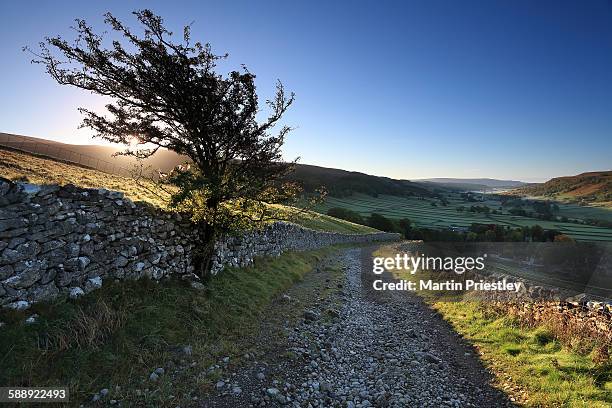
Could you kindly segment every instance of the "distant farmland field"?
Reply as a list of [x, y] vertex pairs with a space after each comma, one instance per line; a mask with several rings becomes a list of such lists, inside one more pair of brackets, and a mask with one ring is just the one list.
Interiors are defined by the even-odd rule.
[[[486, 205], [492, 210], [499, 210], [501, 203], [492, 199], [482, 202], [466, 202], [457, 195], [451, 195], [447, 197], [448, 205], [444, 207], [438, 199], [410, 197], [386, 196], [373, 197], [365, 195], [354, 195], [342, 198], [328, 197], [325, 202], [317, 207], [317, 211], [324, 213], [330, 208], [339, 207], [350, 209], [366, 217], [375, 212], [392, 219], [409, 218], [415, 226], [428, 228], [469, 227], [472, 223], [497, 224], [515, 227], [539, 225], [546, 229], [555, 229], [580, 241], [612, 241], [612, 229], [566, 222], [546, 221], [527, 217], [511, 215], [504, 210], [502, 214], [494, 214], [474, 213], [467, 211], [471, 205]], [[596, 216], [602, 220], [612, 216], [612, 210], [561, 205], [559, 215], [571, 218], [588, 218]], [[466, 210], [461, 212], [456, 209], [460, 206], [465, 206]]]

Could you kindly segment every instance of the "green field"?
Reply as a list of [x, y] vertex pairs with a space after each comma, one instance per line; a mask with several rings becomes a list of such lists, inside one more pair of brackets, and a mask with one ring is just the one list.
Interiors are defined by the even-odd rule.
[[[350, 209], [364, 216], [377, 213], [392, 219], [409, 218], [414, 225], [423, 228], [430, 228], [469, 227], [472, 223], [496, 224], [514, 227], [531, 226], [537, 224], [546, 229], [555, 229], [580, 241], [612, 241], [612, 229], [566, 222], [540, 220], [533, 218], [508, 214], [505, 208], [501, 214], [472, 213], [467, 210], [472, 205], [486, 205], [492, 210], [498, 210], [501, 205], [499, 201], [490, 199], [483, 202], [465, 202], [458, 194], [448, 194], [448, 206], [442, 206], [440, 200], [431, 198], [388, 196], [373, 197], [365, 195], [354, 195], [342, 198], [328, 197], [325, 202], [317, 207], [317, 211], [324, 213], [332, 207], [340, 207]], [[595, 214], [612, 217], [612, 210], [597, 208], [582, 207], [575, 205], [560, 205], [559, 216], [565, 216], [569, 218], [593, 218]], [[460, 212], [456, 210], [460, 206], [465, 206], [466, 211]], [[607, 219], [599, 215], [597, 218]], [[432, 206], [433, 201], [437, 206]]]
[[595, 219], [599, 219], [612, 222], [612, 208], [608, 207], [596, 206], [582, 206], [577, 204], [561, 203], [557, 205], [559, 205], [560, 209], [560, 214], [569, 218], [580, 218], [585, 219], [590, 218]]

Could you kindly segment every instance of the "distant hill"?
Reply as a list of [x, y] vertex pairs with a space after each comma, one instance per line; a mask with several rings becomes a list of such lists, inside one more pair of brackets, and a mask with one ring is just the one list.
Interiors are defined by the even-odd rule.
[[[122, 156], [112, 156], [123, 149], [120, 146], [80, 145], [68, 144], [45, 139], [19, 135], [0, 133], [0, 145], [8, 146], [27, 151], [81, 164], [117, 174], [124, 175], [137, 164], [137, 160], [132, 157]], [[143, 164], [162, 171], [167, 171], [184, 162], [186, 158], [180, 156], [173, 152], [166, 150], [160, 150], [157, 154], [146, 160]]]
[[511, 194], [519, 195], [540, 196], [558, 199], [573, 200], [583, 200], [589, 202], [601, 203], [612, 202], [612, 171], [600, 171], [583, 173], [575, 176], [567, 176], [554, 178], [544, 183], [535, 184], [512, 190]]
[[469, 178], [465, 179], [455, 178], [432, 178], [426, 179], [415, 180], [416, 182], [433, 183], [444, 187], [465, 190], [476, 190], [491, 189], [514, 188], [527, 185], [527, 183], [513, 180], [502, 180], [486, 178]]
[[423, 185], [406, 180], [400, 180], [384, 177], [369, 175], [362, 173], [322, 167], [310, 165], [299, 164], [289, 178], [301, 183], [307, 192], [311, 192], [320, 186], [325, 186], [329, 194], [336, 197], [341, 197], [350, 195], [354, 193], [361, 193], [374, 196], [379, 195], [390, 195], [403, 196], [410, 195], [426, 197], [431, 197], [436, 195], [429, 189]]
[[[298, 164], [295, 171], [287, 178], [302, 184], [306, 192], [314, 192], [317, 188], [324, 186], [330, 195], [338, 197], [347, 196], [357, 192], [374, 196], [379, 195], [392, 195], [403, 196], [410, 195], [428, 197], [436, 196], [433, 189], [421, 184], [408, 181], [369, 175], [362, 173], [302, 164]], [[129, 171], [137, 162], [134, 158], [123, 156], [112, 157], [121, 147], [90, 145], [72, 145], [33, 137], [0, 133], [0, 144], [72, 162], [78, 163], [115, 174], [128, 175]], [[188, 159], [168, 150], [161, 150], [142, 164], [149, 166], [153, 169], [167, 172], [178, 164], [184, 163]]]

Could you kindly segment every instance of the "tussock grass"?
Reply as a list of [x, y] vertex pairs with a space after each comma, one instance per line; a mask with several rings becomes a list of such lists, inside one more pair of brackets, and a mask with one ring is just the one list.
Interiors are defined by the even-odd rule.
[[532, 328], [542, 328], [541, 341], [549, 340], [545, 336], [558, 341], [565, 347], [581, 355], [590, 355], [595, 363], [603, 364], [610, 362], [610, 350], [612, 346], [612, 333], [593, 326], [593, 322], [588, 318], [579, 318], [580, 311], [576, 309], [559, 312], [550, 304], [544, 306], [543, 312], [535, 320], [534, 312], [526, 313], [518, 302], [496, 302], [489, 305], [488, 311], [493, 316], [506, 315], [511, 317], [524, 326]]
[[[72, 401], [76, 404], [90, 398], [92, 393], [117, 384], [124, 385], [121, 397], [127, 407], [145, 402], [154, 406], [175, 406], [181, 404], [181, 398], [189, 398], [188, 394], [199, 387], [206, 387], [216, 377], [214, 372], [202, 378], [199, 374], [222, 356], [245, 354], [245, 341], [257, 328], [258, 317], [271, 300], [303, 277], [323, 257], [336, 249], [329, 248], [312, 252], [286, 253], [277, 258], [258, 258], [253, 266], [241, 269], [229, 268], [206, 284], [206, 290], [196, 290], [181, 280], [169, 280], [161, 285], [147, 279], [117, 283], [105, 282], [103, 287], [78, 300], [60, 299], [52, 303], [35, 304], [32, 310], [24, 312], [0, 310], [0, 320], [7, 323], [0, 331], [0, 384], [16, 386], [70, 386]], [[174, 358], [174, 350], [184, 345], [192, 345], [194, 364], [184, 380], [176, 381], [172, 389], [162, 380], [158, 385], [148, 382], [148, 376], [155, 367], [163, 367]], [[32, 312], [40, 315], [38, 322], [28, 325], [23, 322]], [[137, 388], [150, 388], [150, 393], [139, 397], [131, 393]]]
[[56, 184], [61, 185], [72, 184], [85, 188], [104, 188], [124, 192], [127, 197], [134, 201], [144, 201], [160, 207], [164, 204], [157, 196], [141, 186], [133, 179], [103, 172], [74, 164], [70, 164], [26, 153], [0, 148], [0, 176], [17, 181], [24, 181], [37, 184]]
[[62, 351], [73, 348], [84, 349], [90, 348], [94, 349], [105, 342], [113, 333], [122, 327], [126, 319], [126, 310], [114, 310], [112, 306], [104, 299], [98, 298], [95, 302], [81, 306], [76, 304], [76, 308], [66, 311], [72, 316], [65, 316], [55, 324], [49, 327], [44, 336], [39, 336], [39, 343], [38, 347], [42, 349]]

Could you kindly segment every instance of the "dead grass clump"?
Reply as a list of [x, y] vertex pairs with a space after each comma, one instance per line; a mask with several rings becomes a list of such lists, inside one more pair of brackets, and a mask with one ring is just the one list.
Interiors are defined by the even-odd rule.
[[39, 339], [39, 347], [44, 349], [56, 351], [62, 351], [71, 348], [95, 348], [103, 343], [113, 333], [122, 326], [126, 318], [125, 313], [113, 309], [103, 300], [97, 300], [96, 302], [85, 307], [81, 306], [77, 307], [74, 313], [69, 319], [58, 322], [58, 324], [50, 328], [43, 337]]
[[607, 364], [611, 362], [610, 355], [612, 348], [612, 319], [608, 316], [598, 312], [579, 307], [571, 308], [565, 308], [554, 302], [529, 303], [519, 302], [495, 302], [486, 305], [487, 313], [502, 316], [506, 316], [526, 327], [543, 327], [563, 346], [581, 355], [590, 355], [594, 363], [601, 364]]

